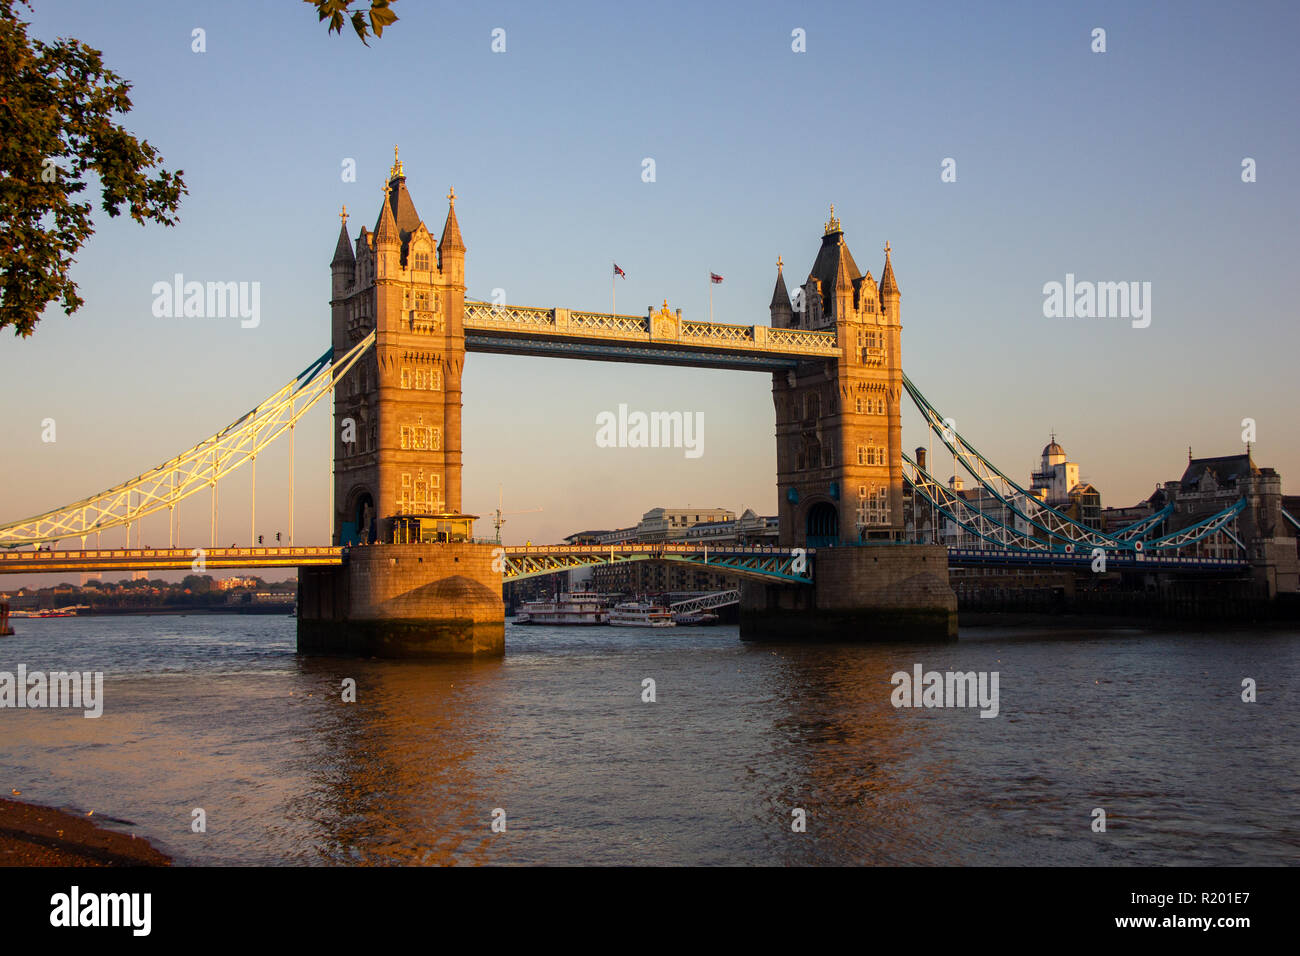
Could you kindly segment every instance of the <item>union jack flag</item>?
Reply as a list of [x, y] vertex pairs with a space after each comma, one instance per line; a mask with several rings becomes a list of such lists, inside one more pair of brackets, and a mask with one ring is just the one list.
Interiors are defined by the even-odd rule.
[[723, 276], [710, 272], [710, 276], [711, 282], [715, 284], [719, 284], [723, 282]]
[[626, 279], [626, 275], [624, 271], [615, 263], [613, 266], [614, 275], [624, 277], [622, 278]]

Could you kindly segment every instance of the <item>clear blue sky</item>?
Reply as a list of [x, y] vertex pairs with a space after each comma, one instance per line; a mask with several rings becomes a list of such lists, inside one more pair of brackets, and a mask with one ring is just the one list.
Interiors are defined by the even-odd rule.
[[[73, 271], [87, 305], [72, 319], [52, 308], [31, 340], [1, 339], [0, 521], [24, 517], [107, 487], [162, 461], [237, 417], [329, 346], [329, 270], [342, 204], [373, 225], [394, 142], [400, 144], [409, 187], [426, 224], [439, 231], [454, 184], [472, 297], [503, 287], [512, 303], [607, 310], [612, 259], [629, 274], [618, 286], [618, 311], [640, 313], [665, 299], [693, 319], [708, 315], [708, 271], [726, 276], [713, 301], [718, 321], [764, 324], [779, 254], [792, 281], [807, 276], [832, 201], [860, 266], [879, 275], [888, 238], [902, 292], [904, 365], [915, 382], [1002, 469], [1025, 480], [1051, 429], [1109, 505], [1130, 504], [1182, 471], [1189, 444], [1198, 455], [1237, 453], [1243, 417], [1258, 421], [1257, 462], [1278, 468], [1290, 493], [1297, 481], [1295, 261], [1297, 257], [1297, 7], [1286, 3], [910, 4], [451, 4], [396, 0], [400, 20], [366, 49], [351, 33], [331, 37], [299, 0], [39, 3], [30, 17], [37, 37], [77, 36], [135, 85], [128, 127], [157, 146], [190, 187], [174, 230], [104, 218]], [[475, 355], [466, 362], [464, 508], [488, 515], [503, 484], [507, 509], [545, 508], [510, 521], [507, 540], [553, 541], [579, 528], [630, 525], [649, 507], [697, 505], [776, 511], [773, 409], [768, 375]], [[634, 409], [704, 411], [705, 454], [595, 447], [595, 415], [622, 402]], [[178, 272], [191, 279], [260, 281], [263, 323], [152, 317], [150, 287]], [[1042, 286], [1070, 272], [1082, 279], [1152, 283], [1152, 325], [1138, 330], [1122, 319], [1044, 319]], [[298, 433], [298, 542], [325, 541], [329, 419], [322, 412]], [[284, 461], [259, 463], [259, 532], [285, 529]], [[223, 491], [220, 543], [248, 540], [246, 479]], [[208, 501], [194, 498], [183, 521], [206, 542]], [[908, 445], [927, 443], [914, 415], [904, 418]], [[1258, 183], [1241, 182], [1242, 157], [1258, 161]], [[1092, 28], [1107, 29], [1107, 53], [1090, 52]], [[944, 157], [957, 160], [957, 183], [939, 181]], [[43, 418], [57, 419], [57, 443], [41, 443]], [[506, 29], [507, 53], [490, 52], [493, 28]], [[656, 159], [657, 183], [641, 182], [642, 158]], [[807, 53], [791, 52], [792, 29], [806, 30]], [[345, 158], [357, 160], [358, 182], [340, 181]], [[193, 28], [205, 29], [207, 53], [191, 52]], [[145, 540], [166, 541], [164, 521]]]

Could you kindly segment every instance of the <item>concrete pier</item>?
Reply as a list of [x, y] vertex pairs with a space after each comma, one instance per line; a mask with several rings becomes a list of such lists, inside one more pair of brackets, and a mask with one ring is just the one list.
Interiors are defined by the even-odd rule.
[[352, 653], [386, 658], [417, 657], [487, 657], [504, 655], [504, 606], [501, 595], [502, 571], [493, 569], [493, 545], [466, 543], [381, 544], [349, 548], [346, 564], [337, 568], [305, 568], [301, 571], [298, 622], [298, 649], [300, 653]]
[[740, 613], [740, 637], [746, 640], [853, 642], [931, 642], [957, 639], [957, 598], [949, 584], [946, 548], [942, 546], [881, 544], [817, 549], [813, 586], [777, 585], [748, 581], [742, 586]]

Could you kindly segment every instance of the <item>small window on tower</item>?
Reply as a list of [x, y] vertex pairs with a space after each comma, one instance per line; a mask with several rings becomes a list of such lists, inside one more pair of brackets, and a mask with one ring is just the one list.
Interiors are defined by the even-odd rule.
[[417, 252], [414, 257], [414, 268], [418, 270], [427, 271], [429, 268], [429, 254], [426, 252]]

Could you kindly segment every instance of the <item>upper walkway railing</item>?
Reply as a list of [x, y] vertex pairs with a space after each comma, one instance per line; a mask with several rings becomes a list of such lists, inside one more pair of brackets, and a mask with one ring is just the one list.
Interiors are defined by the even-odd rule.
[[685, 320], [667, 310], [641, 316], [505, 305], [467, 299], [464, 304], [464, 323], [467, 350], [535, 354], [567, 355], [572, 357], [765, 370], [795, 367], [799, 361], [839, 356], [836, 333]]

